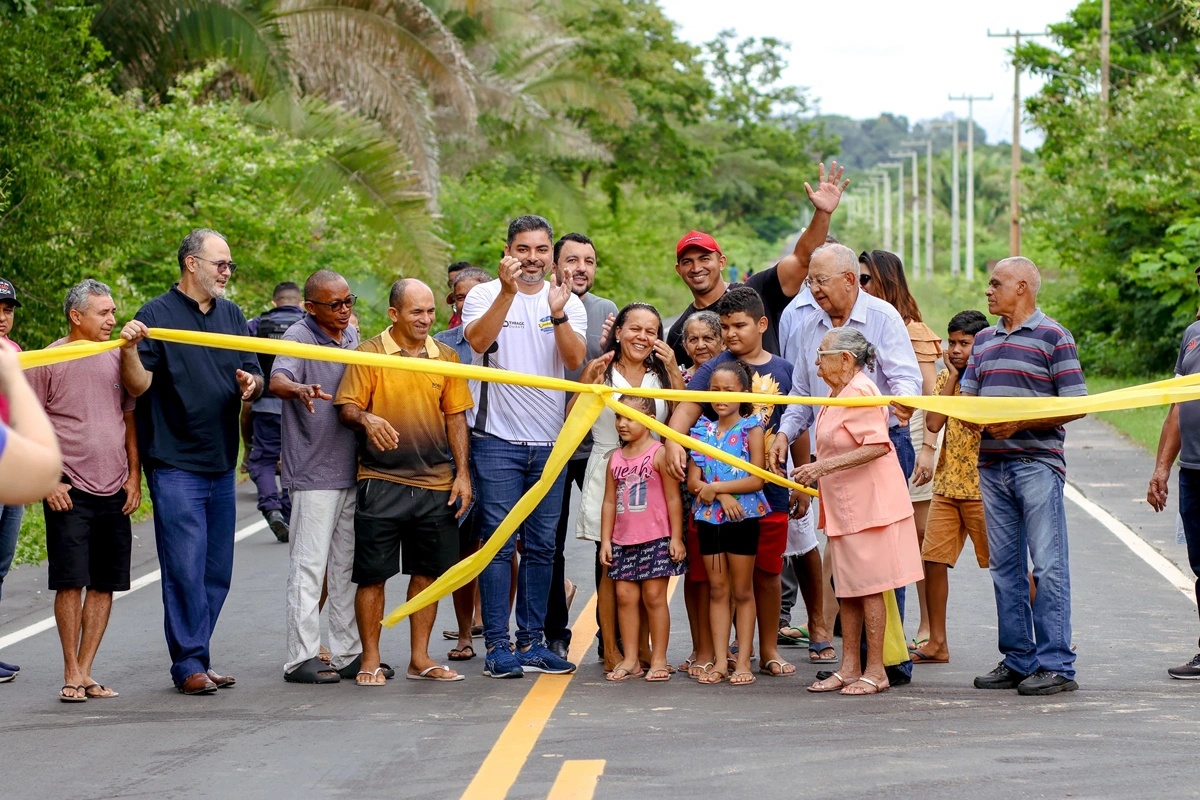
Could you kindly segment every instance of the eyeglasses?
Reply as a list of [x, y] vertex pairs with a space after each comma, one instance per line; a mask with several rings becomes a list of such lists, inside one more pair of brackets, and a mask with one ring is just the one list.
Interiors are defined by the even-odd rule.
[[193, 254], [192, 257], [197, 259], [214, 265], [217, 269], [218, 273], [226, 271], [231, 275], [237, 270], [238, 265], [231, 260], [227, 260], [215, 261]]
[[809, 277], [804, 280], [804, 285], [811, 288], [814, 284], [819, 287], [823, 288], [826, 283], [840, 276], [838, 275], [833, 275], [829, 276], [826, 276], [822, 278], [816, 279]]
[[860, 285], [864, 287], [868, 285], [872, 279], [871, 273], [860, 273], [859, 277], [859, 281]]
[[329, 307], [332, 311], [336, 312], [344, 308], [353, 308], [358, 298], [352, 294], [346, 298], [328, 303], [312, 300], [306, 301], [317, 305]]

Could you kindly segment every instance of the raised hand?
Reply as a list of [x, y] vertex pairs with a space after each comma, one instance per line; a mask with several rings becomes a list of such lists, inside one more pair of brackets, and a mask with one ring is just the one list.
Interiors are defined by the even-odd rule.
[[587, 384], [597, 384], [601, 383], [608, 366], [616, 355], [615, 351], [609, 351], [602, 354], [587, 364], [580, 376], [579, 382]]
[[828, 177], [826, 176], [823, 162], [819, 164], [818, 184], [815, 191], [807, 181], [803, 185], [815, 210], [832, 214], [839, 204], [842, 194], [849, 184], [850, 180], [841, 181], [845, 169], [833, 160]]
[[565, 282], [560, 282], [559, 276], [556, 272], [551, 275], [551, 284], [548, 296], [548, 301], [552, 317], [561, 318], [565, 313], [565, 307], [572, 293], [569, 284]]
[[239, 369], [236, 373], [237, 382], [241, 391], [241, 399], [246, 401], [254, 399], [257, 391], [257, 382], [256, 377], [252, 374]]
[[519, 291], [519, 279], [522, 269], [521, 262], [519, 259], [509, 256], [504, 256], [501, 261], [498, 268], [498, 277], [501, 282], [503, 292], [510, 295], [516, 295]]

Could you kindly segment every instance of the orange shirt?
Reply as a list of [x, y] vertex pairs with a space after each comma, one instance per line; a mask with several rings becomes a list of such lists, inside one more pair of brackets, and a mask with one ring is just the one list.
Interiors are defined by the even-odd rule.
[[[388, 421], [399, 435], [399, 447], [389, 451], [380, 451], [370, 445], [364, 432], [357, 432], [359, 462], [358, 479], [377, 478], [407, 485], [438, 490], [449, 490], [454, 480], [445, 416], [464, 412], [474, 406], [466, 379], [383, 368], [348, 365], [334, 398], [334, 405], [351, 404]], [[388, 330], [361, 343], [357, 349], [364, 352], [404, 356]], [[453, 348], [426, 337], [426, 358], [458, 363], [458, 357]]]
[[[853, 408], [828, 406], [821, 409], [816, 422], [816, 451], [818, 460], [845, 454], [868, 444], [886, 444], [890, 448], [888, 453], [863, 465], [829, 474], [819, 479], [820, 505], [820, 525], [828, 536], [846, 535], [895, 523], [914, 515], [907, 485], [888, 434], [888, 407], [882, 406]], [[866, 374], [860, 370], [839, 393], [837, 397], [880, 396], [879, 390]]]

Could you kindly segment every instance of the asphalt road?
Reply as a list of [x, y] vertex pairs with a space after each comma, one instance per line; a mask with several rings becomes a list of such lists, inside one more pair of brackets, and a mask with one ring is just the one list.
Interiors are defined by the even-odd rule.
[[[702, 686], [677, 676], [667, 684], [607, 683], [590, 649], [576, 676], [497, 681], [481, 676], [481, 658], [467, 664], [467, 680], [452, 685], [393, 681], [381, 689], [286, 684], [282, 679], [284, 598], [287, 548], [262, 529], [238, 544], [234, 584], [214, 639], [215, 669], [237, 676], [238, 686], [210, 697], [181, 697], [169, 681], [158, 583], [118, 599], [94, 676], [122, 693], [118, 698], [68, 706], [57, 701], [62, 665], [55, 631], [21, 633], [51, 614], [44, 567], [21, 568], [9, 576], [0, 610], [0, 658], [23, 665], [19, 679], [0, 686], [0, 773], [6, 796], [18, 798], [105, 797], [277, 797], [430, 798], [501, 796], [528, 798], [575, 795], [615, 798], [911, 796], [932, 797], [1178, 797], [1198, 794], [1193, 757], [1200, 737], [1200, 683], [1171, 681], [1164, 669], [1194, 655], [1198, 616], [1193, 602], [1096, 519], [1068, 502], [1080, 692], [1043, 699], [974, 690], [970, 680], [996, 663], [994, 606], [989, 579], [968, 554], [951, 576], [951, 664], [918, 666], [913, 684], [871, 699], [804, 693], [815, 671], [799, 648], [784, 651], [800, 664], [798, 678], [760, 679], [751, 687]], [[1098, 422], [1084, 420], [1070, 425], [1068, 463], [1072, 485], [1187, 572], [1182, 545], [1175, 545], [1173, 517], [1151, 514], [1143, 499], [1150, 457]], [[567, 574], [583, 587], [590, 586], [592, 546], [571, 541]], [[407, 628], [401, 625], [384, 633], [384, 657], [401, 671], [407, 659]], [[672, 662], [688, 654], [681, 590], [673, 598]], [[135, 552], [135, 577], [155, 571], [152, 532], [142, 526]], [[259, 521], [248, 484], [239, 488], [239, 530]], [[403, 598], [402, 578], [389, 585], [389, 609]], [[454, 625], [448, 602], [443, 602], [436, 630]], [[599, 774], [599, 780], [569, 781], [572, 768]], [[909, 636], [915, 632], [915, 598], [909, 609]], [[585, 609], [588, 593], [581, 590], [575, 612]]]

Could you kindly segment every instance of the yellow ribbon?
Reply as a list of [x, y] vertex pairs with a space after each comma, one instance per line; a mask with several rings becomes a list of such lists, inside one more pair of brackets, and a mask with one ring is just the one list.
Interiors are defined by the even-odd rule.
[[[615, 394], [641, 396], [680, 402], [762, 402], [763, 395], [750, 393], [725, 393], [662, 389], [628, 388], [617, 390], [609, 387], [434, 360], [404, 358], [255, 337], [150, 328], [148, 337], [166, 342], [443, 375], [536, 388], [572, 392], [580, 395], [560, 434], [540, 479], [515, 505], [482, 548], [450, 569], [431, 585], [382, 620], [390, 628], [419, 609], [437, 601], [476, 578], [545, 495], [605, 405], [621, 416], [631, 417], [667, 439], [744, 470], [773, 483], [815, 495], [816, 492], [697, 441], [616, 400]], [[829, 398], [771, 396], [770, 403], [859, 407], [882, 406], [893, 402], [979, 424], [1075, 415], [1200, 400], [1200, 374], [1165, 380], [1091, 396], [1067, 398], [971, 397], [930, 396]], [[122, 345], [120, 339], [106, 342], [82, 342], [18, 354], [23, 369], [60, 363], [106, 352]]]

